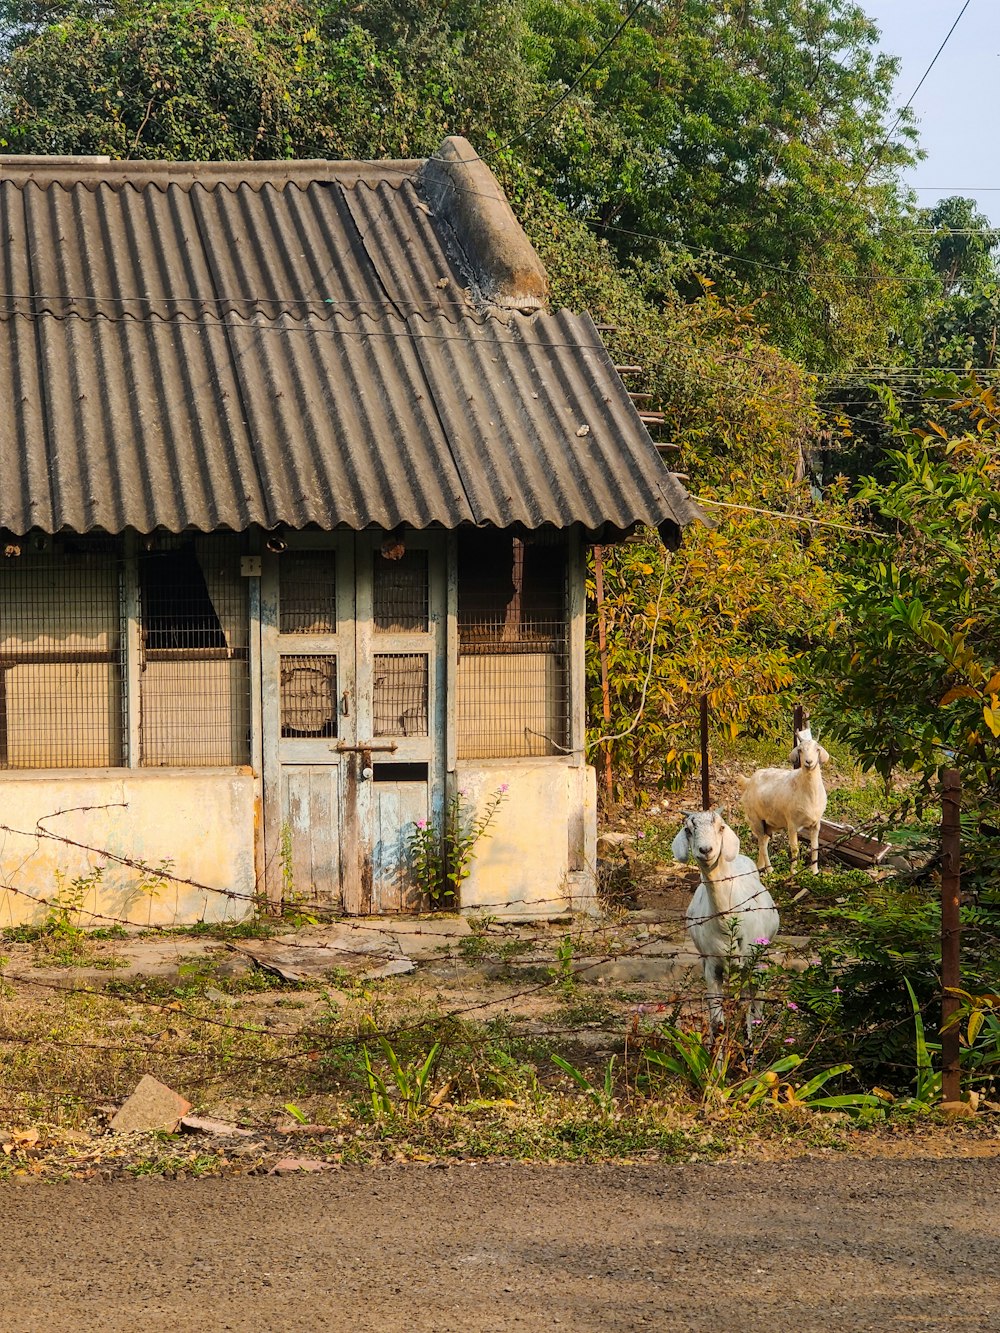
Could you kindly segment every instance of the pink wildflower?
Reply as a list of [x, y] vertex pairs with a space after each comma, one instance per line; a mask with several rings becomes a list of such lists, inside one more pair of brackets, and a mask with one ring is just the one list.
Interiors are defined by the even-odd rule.
[[784, 1044], [790, 1045], [794, 1044], [794, 1038], [789, 1037], [784, 1039]]
[[841, 988], [838, 986], [834, 987], [832, 993], [835, 994], [841, 994], [842, 992]]
[[420, 819], [416, 821], [416, 827], [421, 830], [426, 829], [427, 825], [427, 819]]
[[798, 1006], [795, 1002], [789, 1001], [787, 1004], [787, 1008], [792, 1011], [797, 1011]]
[[754, 940], [754, 945], [764, 947], [768, 946], [771, 940], [767, 937], [759, 937]]

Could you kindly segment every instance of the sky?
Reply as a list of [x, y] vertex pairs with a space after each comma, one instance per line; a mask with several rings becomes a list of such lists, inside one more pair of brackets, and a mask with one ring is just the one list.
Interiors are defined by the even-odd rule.
[[[1000, 138], [996, 126], [997, 93], [1000, 86], [1000, 0], [972, 0], [912, 105], [926, 158], [904, 176], [908, 184], [917, 188], [920, 205], [930, 205], [953, 193], [972, 197], [994, 224], [1000, 225]], [[902, 61], [896, 85], [896, 107], [905, 105], [962, 6], [963, 0], [860, 0], [861, 6], [882, 30], [882, 48]]]

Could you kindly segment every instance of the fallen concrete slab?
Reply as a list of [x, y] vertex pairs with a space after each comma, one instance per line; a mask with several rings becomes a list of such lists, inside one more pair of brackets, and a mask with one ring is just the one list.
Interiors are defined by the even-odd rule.
[[129, 1098], [125, 1101], [110, 1123], [110, 1128], [117, 1133], [164, 1130], [170, 1132], [176, 1131], [182, 1119], [191, 1109], [191, 1103], [151, 1076], [144, 1075]]

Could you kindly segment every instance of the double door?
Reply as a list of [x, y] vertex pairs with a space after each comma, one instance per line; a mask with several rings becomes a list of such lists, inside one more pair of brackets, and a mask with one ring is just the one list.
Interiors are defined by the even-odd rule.
[[350, 533], [339, 537], [298, 535], [283, 552], [264, 556], [261, 590], [261, 665], [267, 879], [271, 897], [338, 903], [351, 915], [411, 910], [421, 906], [418, 888], [410, 882], [408, 848], [414, 823], [437, 818], [443, 800], [445, 664], [444, 641], [445, 605], [444, 544], [439, 534]]

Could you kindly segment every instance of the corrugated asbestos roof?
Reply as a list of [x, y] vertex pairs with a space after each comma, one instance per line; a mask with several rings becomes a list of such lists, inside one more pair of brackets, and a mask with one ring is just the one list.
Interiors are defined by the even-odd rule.
[[524, 524], [626, 529], [637, 522], [680, 526], [698, 514], [679, 482], [663, 466], [589, 318], [565, 312], [525, 314], [484, 310], [457, 239], [422, 200], [415, 180], [421, 163], [315, 163], [179, 164], [0, 159], [0, 396], [0, 527], [16, 532], [268, 527]]

